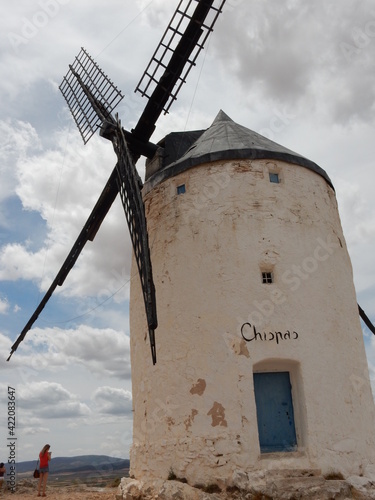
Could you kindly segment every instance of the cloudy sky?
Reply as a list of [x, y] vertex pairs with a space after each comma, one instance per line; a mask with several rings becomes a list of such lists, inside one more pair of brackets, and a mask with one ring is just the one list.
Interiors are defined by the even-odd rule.
[[[0, 460], [7, 459], [7, 387], [16, 388], [17, 452], [19, 460], [32, 460], [47, 441], [56, 457], [95, 453], [128, 458], [132, 426], [128, 312], [129, 283], [134, 278], [130, 274], [131, 247], [121, 203], [117, 199], [93, 243], [89, 242], [66, 282], [55, 294], [9, 363], [5, 362], [10, 348], [55, 276], [87, 218], [116, 162], [111, 144], [95, 135], [85, 147], [57, 87], [82, 46], [88, 51], [126, 96], [117, 109], [126, 129], [133, 127], [147, 101], [133, 92], [179, 1], [175, 0], [37, 0], [20, 0], [3, 5], [0, 33], [0, 295]], [[330, 176], [336, 189], [343, 226], [352, 261], [358, 300], [374, 323], [375, 319], [375, 267], [373, 258], [375, 243], [374, 155], [375, 5], [369, 0], [228, 0], [212, 36], [167, 116], [161, 116], [153, 138], [155, 142], [169, 132], [207, 128], [221, 108], [234, 120], [317, 162]], [[363, 330], [371, 376], [375, 380], [375, 342], [368, 330]], [[144, 159], [136, 165], [143, 176]]]

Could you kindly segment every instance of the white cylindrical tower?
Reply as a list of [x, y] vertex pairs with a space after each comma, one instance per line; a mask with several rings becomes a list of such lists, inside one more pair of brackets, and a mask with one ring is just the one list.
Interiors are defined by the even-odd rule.
[[161, 144], [160, 154], [148, 164], [144, 194], [159, 324], [156, 333], [157, 365], [152, 365], [141, 287], [137, 280], [132, 280], [130, 314], [132, 376], [134, 415], [133, 444], [130, 457], [132, 475], [165, 478], [171, 472], [193, 484], [220, 479], [225, 482], [238, 470], [249, 472], [267, 468], [311, 468], [357, 475], [374, 457], [374, 409], [353, 281], [351, 264], [341, 227], [334, 190], [327, 174], [313, 162], [237, 124], [221, 111], [211, 127], [205, 131], [169, 134]]

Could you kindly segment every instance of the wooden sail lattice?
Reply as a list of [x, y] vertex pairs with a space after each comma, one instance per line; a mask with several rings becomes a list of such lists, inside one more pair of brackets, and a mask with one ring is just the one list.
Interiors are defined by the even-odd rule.
[[183, 62], [183, 68], [179, 67], [178, 60], [176, 66], [176, 74], [178, 74], [178, 78], [173, 89], [169, 94], [169, 98], [163, 110], [166, 114], [174, 101], [181, 87], [185, 81], [191, 69], [195, 64], [197, 58], [213, 28], [218, 16], [222, 11], [225, 0], [215, 0], [210, 2], [206, 2], [207, 14], [204, 23], [201, 23], [198, 37], [195, 30], [190, 39], [186, 34], [188, 25], [196, 13], [196, 0], [181, 0], [163, 36], [150, 61], [135, 90], [149, 98], [155, 89], [161, 82], [165, 70], [170, 64], [171, 59], [176, 53], [176, 49], [183, 36], [187, 54], [189, 54], [188, 59], [181, 55], [181, 62]]
[[102, 119], [97, 113], [82, 85], [83, 84], [97, 101], [101, 102], [106, 110], [104, 114], [108, 117], [118, 104], [124, 97], [120, 90], [116, 87], [108, 77], [91, 57], [83, 47], [81, 49], [63, 80], [59, 88], [63, 95], [67, 103], [84, 142], [86, 144], [95, 133], [102, 123]]

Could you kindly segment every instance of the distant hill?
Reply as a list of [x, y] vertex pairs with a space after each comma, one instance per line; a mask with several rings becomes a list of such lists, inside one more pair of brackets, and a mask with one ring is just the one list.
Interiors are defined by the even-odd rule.
[[[116, 458], [103, 455], [81, 455], [83, 456], [67, 457], [52, 457], [50, 464], [50, 473], [75, 473], [95, 471], [103, 473], [109, 473], [112, 471], [121, 471], [129, 468], [130, 462], [128, 459]], [[17, 462], [16, 467], [17, 473], [22, 473], [34, 471], [37, 460], [32, 461]]]

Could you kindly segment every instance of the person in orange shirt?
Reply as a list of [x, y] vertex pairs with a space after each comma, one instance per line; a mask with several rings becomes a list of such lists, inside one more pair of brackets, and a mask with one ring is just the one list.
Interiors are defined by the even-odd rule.
[[[40, 475], [38, 485], [38, 496], [46, 496], [45, 492], [49, 470], [49, 462], [51, 459], [50, 445], [46, 444], [42, 449], [39, 455], [39, 465]], [[41, 487], [42, 489], [42, 495], [41, 492]]]
[[4, 477], [4, 476], [6, 473], [6, 469], [3, 462], [1, 462], [0, 465], [0, 494], [2, 493], [4, 484], [5, 484]]

